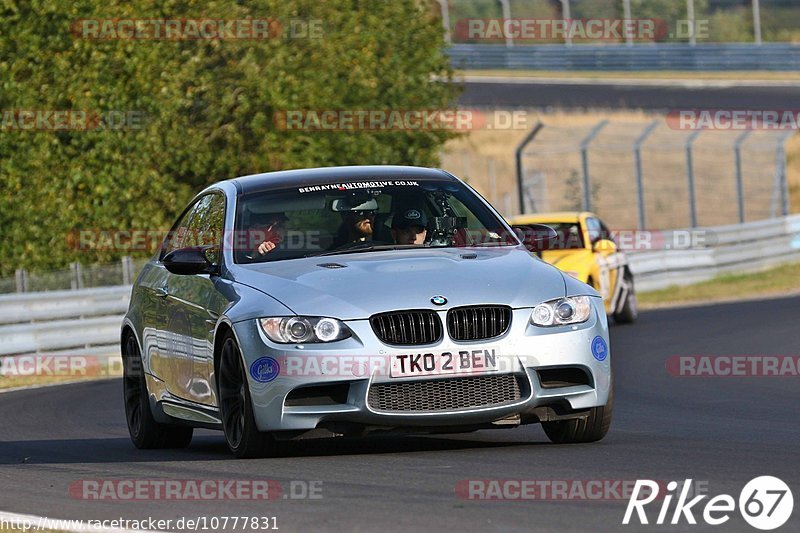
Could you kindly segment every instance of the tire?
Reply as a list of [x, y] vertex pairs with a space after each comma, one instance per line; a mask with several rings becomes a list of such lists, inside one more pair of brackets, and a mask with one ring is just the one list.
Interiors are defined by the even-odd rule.
[[610, 428], [613, 408], [613, 385], [609, 392], [607, 405], [591, 408], [588, 418], [582, 419], [577, 419], [542, 422], [542, 426], [547, 436], [553, 443], [560, 444], [596, 442], [604, 438]]
[[613, 315], [615, 322], [622, 324], [629, 324], [635, 322], [638, 317], [638, 306], [632, 277], [626, 273], [624, 278], [628, 287], [628, 291], [623, 305], [619, 311]]
[[149, 396], [140, 351], [135, 337], [129, 333], [123, 342], [122, 349], [124, 367], [123, 376], [123, 390], [125, 405], [126, 420], [130, 436], [133, 443], [139, 449], [185, 448], [190, 444], [193, 434], [193, 427], [162, 424], [157, 422], [153, 417], [150, 407]]
[[233, 335], [229, 332], [221, 343], [218, 378], [219, 403], [223, 429], [228, 447], [237, 458], [250, 458], [270, 456], [275, 453], [275, 443], [271, 434], [259, 431], [255, 422], [251, 397], [240, 350]]

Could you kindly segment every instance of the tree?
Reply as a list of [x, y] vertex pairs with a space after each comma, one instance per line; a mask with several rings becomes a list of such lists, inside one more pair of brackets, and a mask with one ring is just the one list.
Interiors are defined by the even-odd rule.
[[[282, 111], [297, 109], [444, 109], [453, 105], [457, 89], [451, 84], [452, 71], [443, 50], [442, 25], [416, 0], [372, 1], [344, 0], [252, 0], [230, 4], [190, 0], [144, 1], [135, 5], [115, 0], [80, 0], [68, 5], [57, 0], [5, 3], [0, 8], [0, 109], [12, 117], [19, 110], [83, 110], [105, 119], [98, 129], [55, 131], [18, 131], [8, 124], [0, 130], [0, 277], [13, 273], [14, 268], [52, 269], [73, 261], [109, 261], [126, 254], [126, 250], [75, 250], [68, 238], [77, 229], [167, 229], [187, 201], [204, 186], [221, 179], [279, 169], [346, 164], [436, 164], [440, 147], [453, 133], [442, 131], [281, 131], [274, 121]], [[270, 39], [190, 40], [90, 39], [72, 33], [80, 19], [268, 19], [280, 25]], [[118, 129], [108, 120], [123, 117], [126, 122]], [[302, 36], [313, 25], [322, 35]]]

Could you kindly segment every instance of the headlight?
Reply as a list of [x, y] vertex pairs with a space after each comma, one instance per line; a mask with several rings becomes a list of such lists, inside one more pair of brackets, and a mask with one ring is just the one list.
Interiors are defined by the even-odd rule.
[[277, 343], [313, 343], [337, 341], [350, 337], [351, 333], [349, 329], [344, 323], [337, 319], [320, 317], [301, 317], [273, 317], [260, 319], [260, 326], [269, 339]]
[[591, 313], [591, 306], [590, 297], [586, 296], [577, 296], [553, 300], [542, 303], [535, 307], [530, 318], [531, 323], [538, 326], [555, 326], [581, 323], [587, 321]]

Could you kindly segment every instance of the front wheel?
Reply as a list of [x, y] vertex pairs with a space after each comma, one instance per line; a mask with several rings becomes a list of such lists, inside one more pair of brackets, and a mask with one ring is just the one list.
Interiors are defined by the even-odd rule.
[[123, 344], [123, 385], [126, 419], [132, 443], [140, 449], [181, 448], [187, 447], [191, 442], [193, 434], [193, 427], [175, 426], [158, 423], [153, 417], [150, 407], [149, 398], [141, 356], [135, 336], [129, 333]]
[[626, 275], [624, 279], [628, 289], [624, 303], [618, 312], [614, 314], [614, 319], [617, 323], [628, 324], [635, 322], [638, 317], [638, 307], [633, 280], [629, 275]]
[[613, 385], [609, 391], [607, 405], [591, 408], [587, 418], [542, 422], [542, 426], [546, 434], [551, 441], [558, 444], [577, 443], [585, 443], [598, 441], [605, 437], [610, 427], [613, 408]]
[[229, 333], [224, 339], [220, 353], [218, 387], [220, 412], [223, 429], [228, 447], [237, 458], [247, 458], [268, 456], [274, 452], [274, 440], [270, 434], [259, 431], [255, 422], [252, 403], [245, 371], [240, 351], [233, 335]]

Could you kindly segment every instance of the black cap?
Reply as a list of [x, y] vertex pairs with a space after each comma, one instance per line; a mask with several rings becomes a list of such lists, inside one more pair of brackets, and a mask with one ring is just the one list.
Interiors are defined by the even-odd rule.
[[402, 210], [392, 216], [392, 228], [397, 229], [403, 229], [415, 226], [426, 228], [428, 224], [428, 221], [424, 211], [421, 209], [411, 207]]

